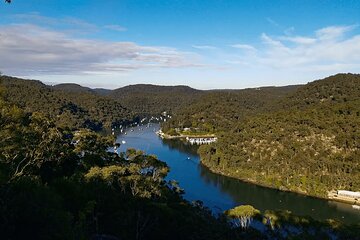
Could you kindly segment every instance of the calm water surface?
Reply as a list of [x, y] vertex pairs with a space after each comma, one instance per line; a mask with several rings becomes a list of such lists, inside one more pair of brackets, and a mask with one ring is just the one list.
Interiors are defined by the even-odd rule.
[[288, 210], [298, 215], [307, 215], [319, 220], [322, 220], [330, 218], [339, 220], [348, 223], [360, 223], [360, 210], [353, 209], [350, 205], [308, 197], [293, 193], [283, 192], [276, 190], [262, 187], [247, 183], [231, 178], [212, 173], [205, 167], [201, 165], [199, 156], [196, 152], [196, 147], [188, 145], [179, 140], [164, 140], [158, 137], [155, 133], [160, 127], [156, 124], [152, 124], [148, 128], [144, 126], [125, 129], [127, 134], [121, 134], [117, 136], [117, 142], [125, 141], [126, 143], [121, 145], [119, 151], [124, 151], [128, 148], [134, 148], [142, 150], [149, 154], [153, 154], [157, 155], [159, 159], [167, 163], [170, 168], [170, 172], [167, 177], [168, 180], [176, 180], [185, 191], [184, 197], [189, 201], [200, 200], [207, 206], [216, 212], [225, 210], [241, 204], [249, 204], [262, 211], [279, 209]]

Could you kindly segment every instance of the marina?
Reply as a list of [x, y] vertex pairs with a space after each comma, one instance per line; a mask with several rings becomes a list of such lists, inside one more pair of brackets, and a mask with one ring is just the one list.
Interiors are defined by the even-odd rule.
[[188, 134], [170, 135], [165, 133], [160, 130], [156, 131], [156, 133], [160, 138], [165, 139], [180, 139], [184, 140], [192, 145], [197, 145], [210, 144], [215, 142], [218, 140], [216, 136], [214, 134], [198, 135], [192, 134]]
[[217, 141], [217, 138], [215, 137], [207, 137], [209, 138], [201, 137], [186, 137], [186, 142], [187, 140], [190, 144], [194, 145], [194, 144], [196, 145], [209, 144], [213, 143]]

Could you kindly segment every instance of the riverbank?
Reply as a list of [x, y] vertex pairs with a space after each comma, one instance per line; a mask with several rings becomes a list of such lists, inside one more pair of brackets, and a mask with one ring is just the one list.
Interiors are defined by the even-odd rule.
[[217, 136], [214, 134], [188, 134], [170, 135], [165, 133], [160, 130], [155, 133], [161, 137], [161, 138], [166, 139], [178, 139], [195, 138], [213, 138]]
[[217, 169], [215, 169], [210, 166], [203, 161], [202, 160], [200, 155], [200, 163], [210, 171], [213, 173], [232, 178], [243, 182], [248, 183], [267, 188], [274, 189], [280, 191], [294, 193], [313, 198], [330, 201], [337, 202], [345, 203], [349, 205], [354, 205], [360, 206], [360, 202], [354, 202], [344, 201], [340, 199], [334, 198], [325, 197], [320, 195], [310, 194], [306, 192], [298, 190], [299, 191], [282, 188], [280, 188], [262, 183], [256, 181], [252, 179], [245, 178], [241, 178], [235, 174], [229, 171]]

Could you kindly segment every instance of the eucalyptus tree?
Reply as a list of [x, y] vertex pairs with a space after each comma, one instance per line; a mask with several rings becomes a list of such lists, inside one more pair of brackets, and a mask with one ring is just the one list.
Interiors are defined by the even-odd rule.
[[231, 219], [232, 225], [233, 223], [236, 227], [247, 228], [249, 227], [254, 217], [260, 216], [260, 211], [252, 206], [250, 205], [241, 205], [229, 210], [225, 211], [225, 215], [229, 217]]

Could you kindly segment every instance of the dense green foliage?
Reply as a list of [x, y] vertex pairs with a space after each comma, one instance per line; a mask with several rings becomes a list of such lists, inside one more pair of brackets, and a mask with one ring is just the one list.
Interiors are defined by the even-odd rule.
[[135, 115], [129, 110], [123, 107], [119, 102], [107, 97], [103, 97], [91, 92], [91, 90], [85, 91], [79, 86], [75, 88], [74, 85], [67, 85], [53, 88], [49, 86], [45, 85], [38, 81], [25, 80], [1, 75], [0, 79], [7, 90], [4, 97], [9, 102], [19, 106], [29, 112], [41, 112], [54, 121], [58, 126], [75, 128], [84, 127], [96, 130], [100, 130], [104, 127], [108, 128], [115, 124], [116, 125], [127, 122], [132, 121]]
[[131, 121], [137, 121], [139, 117], [151, 116], [158, 116], [164, 112], [171, 114], [190, 104], [195, 102], [205, 91], [196, 90], [186, 86], [160, 86], [145, 84], [131, 85], [113, 90], [101, 89], [93, 89], [70, 83], [48, 86], [38, 81], [33, 81], [3, 76], [0, 78], [4, 85], [9, 87], [6, 95], [7, 100], [24, 108], [30, 112], [37, 111], [47, 114], [49, 118], [53, 119], [61, 127], [68, 126], [85, 127], [98, 130], [104, 127], [108, 128], [112, 126], [127, 123]]
[[[248, 104], [242, 103], [242, 107], [234, 108], [228, 106], [231, 102], [219, 98], [219, 104], [211, 105], [208, 100], [196, 105], [197, 109], [188, 119], [197, 119], [191, 126], [212, 126], [218, 134], [219, 141], [213, 145], [202, 146], [199, 150], [203, 163], [214, 171], [263, 185], [285, 190], [295, 191], [322, 197], [326, 197], [329, 190], [335, 189], [360, 190], [360, 164], [359, 160], [360, 152], [360, 75], [346, 74], [339, 74], [323, 80], [316, 81], [299, 88], [294, 92], [279, 99], [274, 98], [262, 106], [261, 99], [268, 99], [265, 92], [263, 98], [259, 90], [259, 95], [252, 98], [249, 96], [246, 100], [260, 106], [245, 111], [246, 116], [242, 115]], [[207, 118], [198, 118], [202, 115], [209, 116], [214, 119], [213, 115], [220, 115], [215, 120], [222, 122], [216, 124]], [[182, 122], [175, 117], [171, 123]], [[238, 120], [232, 116], [241, 116]]]
[[132, 85], [114, 90], [109, 94], [109, 96], [120, 101], [127, 108], [131, 109], [135, 112], [140, 115], [158, 115], [165, 111], [169, 113], [173, 113], [185, 106], [196, 101], [197, 98], [203, 94], [203, 91], [196, 90], [186, 86], [160, 86], [145, 84], [139, 84], [137, 85]]
[[280, 99], [288, 93], [293, 91], [299, 86], [290, 86], [286, 87], [281, 87], [277, 88], [273, 87], [267, 87], [255, 89], [235, 90], [211, 91], [205, 93], [192, 104], [188, 105], [177, 111], [172, 120], [163, 125], [163, 129], [165, 132], [174, 127], [183, 127], [196, 129], [197, 131], [213, 133], [213, 132], [226, 131], [235, 122], [241, 121], [244, 117], [274, 108], [274, 102]]
[[81, 93], [87, 93], [96, 94], [96, 91], [90, 88], [81, 86], [81, 85], [76, 84], [72, 83], [61, 83], [63, 84], [59, 84], [52, 86], [52, 89], [64, 91], [68, 92]]

